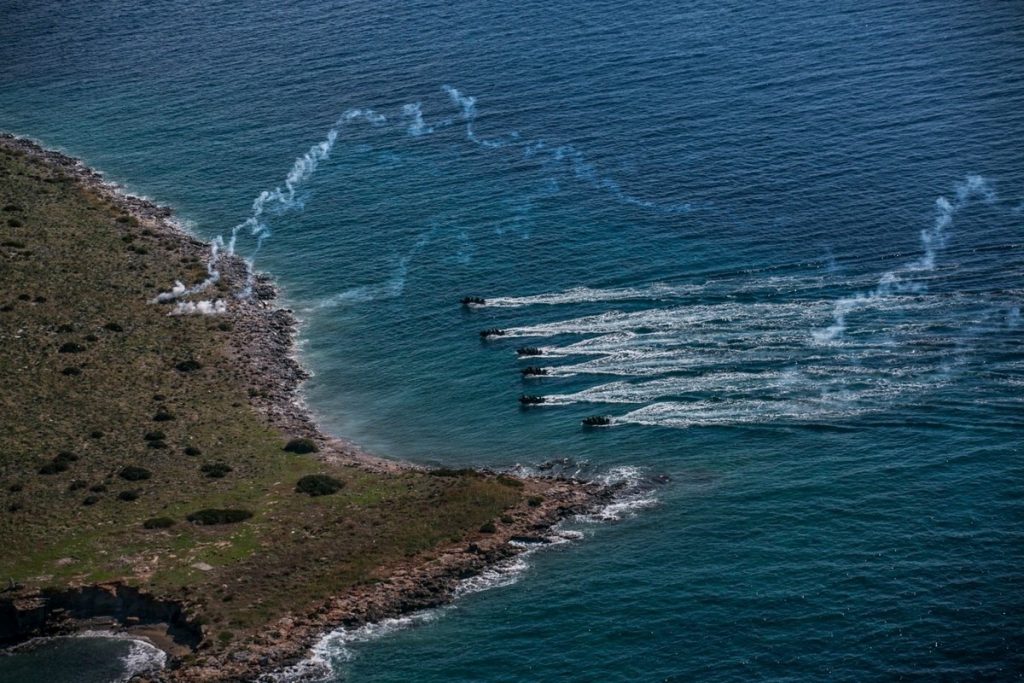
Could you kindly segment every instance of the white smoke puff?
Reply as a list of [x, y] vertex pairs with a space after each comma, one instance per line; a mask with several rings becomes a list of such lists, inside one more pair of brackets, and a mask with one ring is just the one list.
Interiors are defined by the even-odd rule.
[[178, 298], [186, 293], [187, 289], [185, 285], [179, 281], [175, 281], [174, 285], [170, 291], [161, 293], [151, 302], [154, 303], [166, 303]]
[[227, 313], [227, 304], [222, 298], [214, 301], [207, 300], [203, 300], [196, 302], [178, 302], [175, 307], [168, 315], [215, 315]]
[[422, 112], [421, 103], [417, 102], [403, 105], [403, 115], [412, 120], [407, 129], [409, 135], [416, 137], [433, 132], [433, 128], [425, 123]]

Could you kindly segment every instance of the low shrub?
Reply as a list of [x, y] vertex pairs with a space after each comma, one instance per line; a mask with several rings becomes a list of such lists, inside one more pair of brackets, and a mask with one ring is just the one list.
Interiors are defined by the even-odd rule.
[[80, 344], [73, 342], [66, 342], [59, 347], [58, 351], [61, 353], [80, 353], [85, 351], [86, 347]]
[[85, 506], [91, 506], [100, 501], [100, 497], [96, 495], [90, 495], [83, 499], [82, 504]]
[[525, 486], [522, 480], [506, 475], [499, 475], [496, 479], [498, 483], [511, 488], [521, 489]]
[[18, 240], [5, 240], [2, 242], [0, 242], [0, 246], [9, 247], [18, 249], [22, 249], [26, 247], [25, 243]]
[[69, 492], [80, 490], [86, 488], [87, 482], [83, 480], [74, 480], [69, 484], [68, 489]]
[[98, 336], [94, 334], [89, 334], [85, 336], [85, 340], [89, 342], [95, 342], [99, 340]]
[[119, 500], [123, 501], [128, 502], [134, 501], [138, 499], [140, 494], [137, 490], [125, 490], [120, 492], [117, 496]]
[[171, 421], [175, 419], [174, 415], [165, 409], [161, 408], [154, 414], [153, 419], [154, 421], [161, 422]]
[[69, 469], [69, 464], [65, 461], [54, 460], [41, 466], [38, 471], [40, 475], [51, 475], [63, 472]]
[[151, 478], [152, 474], [148, 469], [138, 466], [130, 465], [120, 469], [119, 476], [128, 481], [139, 481]]
[[20, 212], [24, 210], [20, 205], [12, 203], [4, 205], [3, 210], [6, 212]]
[[58, 326], [56, 329], [57, 332], [64, 334], [73, 332], [74, 329], [72, 325], [66, 323]]
[[193, 359], [181, 361], [175, 365], [175, 369], [181, 372], [190, 372], [199, 370], [203, 367], [201, 363]]
[[200, 466], [200, 470], [207, 478], [222, 478], [232, 471], [232, 468], [228, 465], [224, 463], [207, 463]]
[[167, 436], [163, 431], [157, 430], [145, 432], [143, 439], [146, 441], [161, 441], [166, 440]]
[[539, 507], [543, 502], [543, 498], [540, 496], [532, 496], [528, 498], [527, 502], [530, 507]]
[[253, 513], [247, 510], [237, 509], [203, 509], [190, 514], [186, 517], [188, 521], [198, 525], [214, 525], [236, 523], [247, 520], [253, 516]]
[[147, 447], [154, 449], [165, 449], [169, 447], [165, 441], [155, 440], [157, 441], [151, 441], [147, 442]]
[[107, 487], [104, 483], [99, 483], [89, 487], [89, 491], [96, 493], [107, 492]]
[[184, 453], [189, 456], [198, 456], [202, 454], [202, 452], [199, 448], [192, 446], [188, 446], [184, 448]]
[[8, 512], [16, 512], [24, 508], [23, 503], [19, 501], [16, 501], [9, 504], [7, 508]]
[[82, 372], [81, 368], [74, 366], [68, 366], [62, 369], [61, 373], [66, 376], [79, 376]]
[[17, 493], [23, 490], [23, 484], [19, 483], [13, 483], [8, 487], [8, 491], [13, 493]]
[[318, 448], [312, 440], [307, 438], [296, 438], [288, 441], [283, 450], [290, 453], [303, 454], [317, 452]]
[[22, 221], [18, 219], [14, 218], [9, 218], [7, 221], [8, 226], [16, 228], [18, 227], [22, 227], [23, 225]]
[[441, 467], [427, 471], [430, 476], [445, 477], [451, 477], [474, 476], [480, 474], [473, 469], [467, 468], [454, 469]]
[[90, 438], [97, 439], [101, 438], [105, 435], [102, 431], [98, 430], [94, 430], [89, 433]]
[[340, 490], [344, 487], [344, 482], [324, 474], [307, 475], [299, 479], [296, 485], [296, 491], [313, 497], [333, 494]]
[[174, 525], [175, 521], [168, 517], [156, 517], [147, 519], [143, 523], [143, 527], [146, 529], [165, 529]]
[[71, 462], [75, 462], [79, 460], [79, 456], [73, 452], [67, 451], [61, 451], [55, 456], [54, 461], [60, 461], [69, 463]]
[[493, 521], [487, 521], [480, 527], [479, 531], [482, 533], [493, 533], [496, 531], [496, 527]]
[[103, 326], [105, 330], [116, 332], [123, 332], [123, 327], [119, 324], [115, 322], [108, 322]]

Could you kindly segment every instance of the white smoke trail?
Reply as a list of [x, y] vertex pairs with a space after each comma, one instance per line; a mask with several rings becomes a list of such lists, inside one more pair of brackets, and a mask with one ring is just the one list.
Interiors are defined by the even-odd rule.
[[477, 115], [476, 98], [461, 93], [458, 89], [445, 84], [442, 89], [447, 93], [454, 104], [461, 109], [461, 117], [466, 124], [466, 138], [479, 146], [491, 149], [499, 149], [515, 145], [521, 148], [524, 158], [532, 158], [542, 153], [555, 162], [567, 164], [576, 179], [608, 192], [625, 203], [647, 209], [670, 213], [689, 213], [693, 207], [688, 203], [667, 205], [640, 198], [625, 192], [617, 182], [600, 175], [595, 165], [587, 161], [583, 153], [570, 144], [561, 145], [551, 150], [543, 140], [534, 140], [520, 141], [518, 131], [509, 132], [506, 140], [483, 139], [476, 135], [474, 126]]
[[[222, 236], [215, 237], [211, 242], [206, 279], [191, 287], [186, 287], [178, 281], [171, 290], [158, 295], [154, 301], [168, 303], [176, 299], [201, 292], [220, 280], [218, 265], [221, 251], [233, 256], [236, 252], [239, 234], [245, 231], [256, 240], [255, 247], [245, 260], [247, 271], [245, 286], [236, 294], [239, 298], [247, 298], [251, 295], [254, 279], [254, 259], [265, 241], [271, 234], [271, 229], [264, 217], [269, 213], [279, 214], [292, 210], [303, 209], [303, 202], [297, 195], [299, 188], [313, 176], [321, 162], [328, 158], [343, 125], [359, 120], [378, 126], [387, 122], [386, 117], [369, 109], [350, 109], [343, 114], [328, 131], [324, 140], [311, 146], [307, 152], [296, 159], [284, 180], [284, 187], [279, 186], [271, 190], [262, 190], [254, 200], [249, 218], [233, 227], [227, 240]], [[172, 314], [200, 312], [198, 308], [175, 309]]]
[[167, 315], [215, 315], [222, 314], [227, 312], [227, 304], [225, 300], [221, 299], [209, 300], [177, 302], [173, 310]]
[[896, 294], [918, 293], [925, 290], [925, 284], [916, 279], [920, 274], [934, 271], [937, 254], [947, 243], [949, 229], [957, 212], [968, 206], [975, 197], [980, 197], [986, 204], [995, 201], [996, 193], [983, 177], [969, 174], [962, 182], [955, 183], [955, 201], [951, 202], [941, 195], [936, 201], [937, 215], [932, 225], [920, 232], [922, 255], [917, 259], [885, 273], [879, 279], [876, 288], [866, 293], [859, 293], [837, 300], [833, 310], [833, 323], [826, 328], [811, 333], [816, 342], [827, 342], [840, 336], [846, 331], [846, 318], [853, 311], [865, 304]]
[[436, 230], [432, 229], [421, 235], [407, 253], [399, 259], [392, 275], [385, 282], [358, 286], [320, 300], [312, 309], [332, 308], [349, 304], [353, 304], [397, 298], [404, 292], [409, 265], [418, 253], [431, 242]]
[[434, 128], [426, 124], [424, 120], [420, 102], [403, 105], [403, 115], [412, 120], [407, 129], [409, 135], [417, 137], [434, 132]]
[[[189, 288], [177, 282], [171, 290], [158, 294], [154, 302], [168, 303], [206, 290], [220, 280], [219, 260], [222, 254], [236, 255], [240, 235], [246, 234], [256, 242], [244, 259], [247, 271], [245, 284], [235, 295], [240, 298], [251, 297], [254, 281], [254, 259], [272, 233], [268, 217], [304, 208], [299, 190], [315, 173], [321, 163], [329, 157], [343, 126], [360, 120], [377, 127], [388, 123], [388, 117], [371, 109], [356, 108], [345, 111], [329, 130], [322, 141], [313, 145], [301, 156], [296, 159], [281, 186], [262, 191], [254, 198], [249, 216], [232, 228], [228, 234], [214, 237], [211, 241], [206, 278]], [[587, 161], [582, 153], [571, 145], [562, 145], [550, 151], [543, 141], [520, 142], [518, 131], [512, 131], [503, 139], [484, 139], [477, 136], [474, 127], [477, 115], [476, 99], [449, 85], [443, 85], [442, 89], [460, 110], [460, 118], [465, 122], [467, 139], [483, 148], [498, 149], [515, 145], [521, 148], [525, 158], [545, 152], [551, 160], [567, 164], [577, 179], [608, 191], [624, 202], [646, 208], [670, 212], [690, 211], [689, 204], [668, 206], [635, 197], [623, 191], [616, 182], [600, 175], [594, 165]], [[404, 127], [408, 135], [418, 137], [433, 133], [436, 128], [450, 125], [450, 118], [440, 120], [434, 125], [428, 124], [424, 117], [421, 103], [415, 102], [402, 106], [402, 116], [407, 122]]]

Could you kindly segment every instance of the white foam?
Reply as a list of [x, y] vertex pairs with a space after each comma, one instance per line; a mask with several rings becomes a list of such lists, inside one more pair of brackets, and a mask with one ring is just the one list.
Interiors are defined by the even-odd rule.
[[621, 489], [617, 492], [612, 501], [594, 512], [577, 516], [578, 521], [595, 522], [612, 522], [636, 515], [639, 511], [658, 505], [659, 501], [649, 488], [643, 485], [644, 472], [641, 468], [633, 466], [620, 466], [612, 469], [596, 480], [606, 486], [620, 485]]
[[644, 287], [634, 287], [601, 289], [585, 287], [577, 287], [563, 291], [536, 295], [515, 297], [488, 297], [485, 304], [490, 307], [513, 308], [538, 305], [556, 305], [601, 302], [644, 300], [658, 300], [690, 295], [700, 291], [701, 287], [697, 285], [683, 286], [674, 286], [657, 283]]

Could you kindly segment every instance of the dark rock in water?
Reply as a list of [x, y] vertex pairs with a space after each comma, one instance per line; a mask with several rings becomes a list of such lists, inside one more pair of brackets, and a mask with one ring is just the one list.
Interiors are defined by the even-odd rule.
[[582, 420], [582, 424], [589, 427], [606, 426], [610, 424], [610, 418], [606, 416], [588, 416]]
[[539, 348], [527, 346], [523, 346], [516, 350], [517, 355], [522, 356], [537, 356], [542, 355], [542, 351]]
[[505, 330], [498, 328], [488, 328], [490, 329], [483, 330], [479, 333], [481, 338], [484, 339], [495, 336], [502, 336], [506, 334]]
[[486, 302], [484, 298], [476, 296], [466, 296], [461, 299], [460, 302], [463, 306], [480, 305], [485, 305]]
[[539, 404], [544, 403], [546, 399], [542, 396], [522, 394], [519, 398], [519, 403], [525, 406], [528, 405], [535, 405]]
[[542, 376], [548, 374], [548, 370], [544, 368], [537, 366], [528, 366], [521, 371], [522, 376]]

